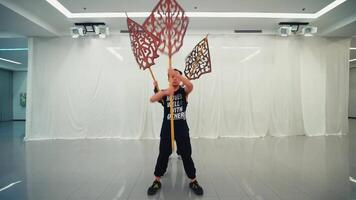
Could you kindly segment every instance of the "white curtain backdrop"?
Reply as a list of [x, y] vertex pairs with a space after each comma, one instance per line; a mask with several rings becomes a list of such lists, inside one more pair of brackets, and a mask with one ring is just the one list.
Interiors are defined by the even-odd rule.
[[[347, 132], [349, 53], [350, 40], [345, 38], [297, 37], [259, 36], [209, 35], [209, 41], [213, 69], [211, 74], [203, 75], [200, 79], [193, 81], [194, 89], [190, 96], [187, 114], [191, 137], [260, 137], [268, 135], [277, 136], [304, 135], [311, 136], [320, 135], [341, 134]], [[32, 112], [28, 114], [26, 139], [97, 138], [123, 138], [127, 139], [158, 138], [163, 116], [161, 104], [150, 103], [149, 98], [153, 93], [152, 81], [148, 71], [140, 71], [133, 57], [128, 35], [111, 36], [106, 39], [87, 38], [73, 39], [68, 37], [56, 38], [35, 38], [30, 51], [33, 56], [30, 60], [28, 89], [31, 94], [27, 104]], [[184, 58], [204, 35], [187, 35], [181, 50], [173, 58], [173, 65], [182, 70], [184, 69]], [[161, 55], [153, 69], [161, 88], [167, 87], [167, 56]]]

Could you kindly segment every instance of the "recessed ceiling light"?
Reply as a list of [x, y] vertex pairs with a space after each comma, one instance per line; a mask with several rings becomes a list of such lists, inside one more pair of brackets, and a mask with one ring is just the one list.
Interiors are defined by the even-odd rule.
[[22, 63], [11, 60], [2, 58], [0, 58], [0, 60], [11, 63], [21, 65]]
[[347, 0], [335, 0], [335, 1], [331, 3], [316, 13], [315, 12], [316, 18], [317, 18], [323, 15], [336, 7], [346, 1]]
[[[341, 4], [347, 0], [336, 0], [331, 3], [319, 11], [315, 13], [310, 14], [304, 13], [275, 13], [253, 12], [186, 12], [187, 17], [194, 17], [217, 18], [276, 18], [299, 19], [314, 19], [319, 17]], [[48, 4], [49, 3], [68, 18], [126, 18], [126, 14], [124, 12], [106, 12], [84, 13], [72, 13], [57, 0], [47, 0]], [[151, 12], [131, 12], [127, 13], [131, 18], [138, 17], [147, 17]]]
[[356, 179], [354, 179], [354, 178], [350, 176], [349, 179], [351, 182], [356, 183]]
[[1, 49], [0, 50], [1, 51], [28, 51], [28, 48], [3, 48]]
[[14, 182], [0, 189], [0, 192], [5, 190], [23, 181], [17, 181], [15, 182]]

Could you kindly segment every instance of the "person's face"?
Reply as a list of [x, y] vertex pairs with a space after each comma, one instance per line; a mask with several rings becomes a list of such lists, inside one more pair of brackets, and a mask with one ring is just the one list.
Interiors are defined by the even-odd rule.
[[[172, 86], [175, 87], [179, 86], [180, 85], [180, 81], [176, 76], [172, 76]], [[169, 77], [168, 78], [169, 80]]]

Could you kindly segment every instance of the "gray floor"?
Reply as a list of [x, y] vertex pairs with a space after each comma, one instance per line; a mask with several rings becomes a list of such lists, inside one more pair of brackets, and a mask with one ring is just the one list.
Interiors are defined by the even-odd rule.
[[277, 200], [281, 199], [290, 200], [328, 200], [355, 199], [356, 199], [356, 184], [349, 180], [350, 175], [356, 178], [356, 120], [350, 120], [350, 132], [349, 136], [306, 137], [302, 136], [277, 138], [271, 137], [255, 139], [198, 139], [192, 140], [194, 158], [198, 172], [198, 179], [205, 190], [205, 196], [197, 197], [189, 191], [187, 179], [182, 166], [182, 161], [171, 157], [168, 172], [162, 179], [163, 189], [154, 197], [146, 197], [146, 190], [153, 180], [152, 176], [158, 148], [158, 141], [154, 140], [137, 141], [133, 140], [71, 140], [23, 142], [24, 130], [24, 122], [10, 122], [0, 123], [0, 199], [61, 200], [71, 200], [78, 199], [89, 200], [93, 199], [108, 200], [176, 199], [237, 200]]

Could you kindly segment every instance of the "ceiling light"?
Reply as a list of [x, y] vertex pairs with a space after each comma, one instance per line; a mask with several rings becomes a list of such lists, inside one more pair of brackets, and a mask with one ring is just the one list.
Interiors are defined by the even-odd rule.
[[295, 13], [277, 13], [257, 12], [186, 12], [187, 17], [198, 18], [285, 18], [290, 19], [288, 18], [309, 19], [314, 19], [314, 14], [307, 14], [301, 13], [303, 14]]
[[336, 7], [341, 4], [345, 2], [347, 0], [335, 0], [335, 1], [329, 4], [325, 7], [313, 15], [315, 15], [315, 18], [317, 18], [323, 15]]
[[354, 178], [350, 176], [349, 179], [351, 182], [356, 183], [356, 179], [354, 179]]
[[91, 25], [86, 25], [85, 28], [86, 32], [94, 32], [94, 27]]
[[88, 34], [88, 33], [96, 35], [100, 36], [98, 37], [100, 38], [106, 38], [107, 35], [109, 35], [109, 27], [105, 26], [105, 23], [99, 22], [101, 23], [94, 22], [96, 23], [89, 22], [87, 23], [75, 23], [75, 27], [71, 27], [71, 32], [72, 38], [79, 38], [79, 36], [84, 36]]
[[69, 17], [73, 14], [59, 2], [56, 0], [48, 0], [46, 1], [59, 11], [63, 14], [68, 18], [71, 18]]
[[1, 192], [17, 184], [23, 182], [21, 181], [18, 181], [14, 182], [0, 189], [0, 193]]
[[305, 26], [307, 27], [303, 27], [302, 32], [303, 35], [306, 36], [312, 36], [317, 33], [317, 27], [309, 26]]
[[356, 50], [356, 47], [351, 47], [350, 50]]
[[[315, 19], [319, 17], [333, 9], [347, 0], [336, 0], [331, 3], [319, 11], [315, 13], [309, 13], [311, 14], [303, 13], [276, 13], [254, 12], [186, 12], [187, 17], [195, 17], [218, 18], [273, 18], [296, 19]], [[46, 0], [50, 4], [68, 18], [126, 18], [125, 12], [106, 12], [84, 13], [72, 13], [57, 0]], [[131, 12], [126, 14], [133, 18], [136, 17], [147, 17], [151, 12]]]
[[353, 62], [356, 61], [356, 59], [353, 59], [349, 60], [349, 62]]
[[291, 35], [292, 31], [292, 27], [288, 26], [283, 26], [278, 29], [278, 34], [281, 36], [285, 37]]
[[4, 49], [0, 49], [0, 51], [28, 51], [28, 48], [2, 48]]
[[84, 31], [82, 27], [72, 27], [70, 28], [71, 32], [72, 38], [78, 38], [80, 36], [84, 36]]
[[[279, 35], [283, 36], [296, 35], [313, 36], [316, 32], [317, 34], [317, 27], [313, 26], [307, 26], [310, 24], [307, 22], [281, 22], [279, 23], [280, 27], [278, 30]], [[300, 32], [300, 27], [302, 27], [301, 31]]]
[[2, 58], [0, 58], [0, 60], [11, 63], [19, 65], [23, 64], [22, 63], [11, 60]]
[[107, 35], [109, 35], [109, 27], [103, 26], [95, 26], [95, 32], [99, 37], [100, 38], [106, 38]]
[[291, 32], [295, 34], [298, 32], [300, 26], [305, 26], [309, 24], [308, 22], [280, 22], [279, 25], [285, 27], [291, 27]]

